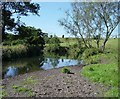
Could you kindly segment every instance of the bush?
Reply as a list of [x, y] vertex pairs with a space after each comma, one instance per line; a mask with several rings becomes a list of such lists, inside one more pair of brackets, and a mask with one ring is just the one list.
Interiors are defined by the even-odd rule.
[[77, 59], [79, 55], [80, 49], [78, 48], [70, 48], [68, 51], [68, 55], [69, 57], [67, 58]]
[[45, 47], [45, 51], [48, 52], [55, 52], [55, 53], [59, 51], [60, 45], [58, 44], [49, 44], [49, 45]]
[[3, 45], [11, 45], [11, 42], [9, 41], [5, 41], [4, 40]]
[[28, 47], [27, 52], [27, 56], [31, 57], [32, 56], [37, 56], [41, 55], [43, 48], [43, 46], [39, 46], [31, 45], [29, 46]]
[[27, 55], [27, 47], [23, 45], [19, 45], [15, 46], [3, 46], [3, 52], [2, 56], [3, 60], [12, 59], [19, 58]]
[[68, 50], [68, 54], [69, 58], [78, 59], [82, 58], [81, 57], [81, 54], [84, 52], [85, 48], [83, 47], [79, 48], [78, 46], [80, 45], [77, 44], [75, 44], [71, 46], [70, 47]]
[[52, 44], [59, 44], [60, 42], [59, 38], [56, 36], [52, 38], [50, 38], [49, 43]]
[[3, 46], [3, 50], [1, 51], [3, 51], [2, 55], [2, 59], [4, 60], [8, 60], [20, 58], [30, 56], [37, 56], [41, 54], [43, 48], [40, 46], [32, 46], [18, 45], [10, 46], [6, 45], [8, 46]]
[[66, 73], [69, 74], [70, 73], [70, 69], [66, 67], [63, 67], [61, 70], [62, 73]]
[[15, 40], [11, 42], [11, 46], [12, 45], [24, 44], [26, 42], [23, 40], [18, 40], [20, 39], [16, 40]]
[[91, 49], [87, 49], [83, 52], [82, 57], [84, 59], [89, 58], [87, 57], [95, 55], [101, 52], [100, 51], [100, 50], [96, 48], [89, 48]]
[[13, 45], [24, 44], [25, 42], [25, 40], [21, 40], [20, 39], [16, 40], [8, 41], [10, 40], [6, 41], [5, 42], [4, 40], [3, 45]]

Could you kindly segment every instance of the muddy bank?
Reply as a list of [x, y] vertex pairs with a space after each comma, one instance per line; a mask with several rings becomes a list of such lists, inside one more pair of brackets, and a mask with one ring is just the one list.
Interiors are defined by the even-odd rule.
[[42, 71], [32, 72], [33, 73], [28, 73], [10, 78], [3, 79], [2, 86], [3, 86], [3, 90], [5, 95], [3, 96], [10, 97], [103, 97], [103, 92], [107, 90], [103, 85], [92, 83], [88, 80], [82, 76], [80, 75], [80, 71], [82, 67], [83, 66], [73, 66], [69, 67], [71, 70], [72, 74], [67, 74], [61, 73], [61, 68], [57, 69], [54, 69]]

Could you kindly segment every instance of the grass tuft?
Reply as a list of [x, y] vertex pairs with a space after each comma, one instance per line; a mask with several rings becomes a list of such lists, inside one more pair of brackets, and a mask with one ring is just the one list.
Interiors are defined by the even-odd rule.
[[70, 73], [70, 69], [67, 67], [63, 67], [61, 70], [62, 73], [66, 73], [69, 74]]

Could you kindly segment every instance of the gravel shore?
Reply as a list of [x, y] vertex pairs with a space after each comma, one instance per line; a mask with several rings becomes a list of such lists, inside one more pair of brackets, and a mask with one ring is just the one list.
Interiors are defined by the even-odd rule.
[[[71, 74], [67, 74], [61, 73], [61, 68], [48, 70], [38, 71], [30, 73], [25, 73], [27, 74], [20, 75], [10, 78], [3, 79], [2, 83], [3, 89], [5, 92], [6, 97], [103, 97], [103, 93], [106, 91], [104, 86], [102, 85], [90, 82], [89, 80], [85, 78], [81, 75], [80, 76], [80, 72], [82, 68], [82, 66], [72, 66], [68, 67], [70, 68], [72, 73]], [[20, 87], [21, 85], [21, 90], [17, 90], [19, 85]], [[28, 89], [30, 90], [25, 90], [25, 88]]]

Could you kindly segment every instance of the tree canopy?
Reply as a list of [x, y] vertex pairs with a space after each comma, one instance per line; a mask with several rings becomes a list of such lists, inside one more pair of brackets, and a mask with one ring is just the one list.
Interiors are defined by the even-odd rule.
[[19, 39], [23, 39], [26, 40], [27, 45], [28, 44], [29, 44], [33, 45], [31, 44], [36, 45], [42, 44], [43, 46], [45, 43], [43, 38], [44, 34], [41, 29], [37, 29], [33, 27], [28, 26], [28, 27], [22, 25], [21, 27], [17, 28], [18, 34]]
[[70, 10], [66, 11], [66, 17], [60, 20], [59, 21], [60, 25], [61, 25], [65, 28], [67, 32], [75, 36], [76, 37], [80, 37], [80, 40], [81, 38], [85, 47], [90, 48], [92, 47], [92, 40], [94, 37], [98, 37], [96, 38], [96, 44], [99, 49], [99, 44], [101, 36], [103, 38], [104, 38], [103, 44], [100, 46], [103, 46], [103, 51], [108, 40], [110, 36], [119, 23], [118, 17], [119, 19], [118, 10], [118, 3], [116, 2], [103, 2], [99, 3], [95, 2], [73, 2], [72, 4], [71, 2], [72, 10]]
[[[3, 39], [4, 41], [5, 31], [6, 30], [12, 31], [16, 31], [16, 29], [22, 25], [24, 25], [24, 23], [20, 21], [21, 16], [27, 16], [31, 13], [35, 15], [38, 15], [39, 16], [40, 5], [36, 3], [26, 2], [22, 2], [23, 1], [19, 2], [3, 2], [1, 3], [2, 7], [2, 31]], [[17, 21], [14, 20], [16, 19], [12, 17], [15, 15], [18, 17], [16, 17]]]

